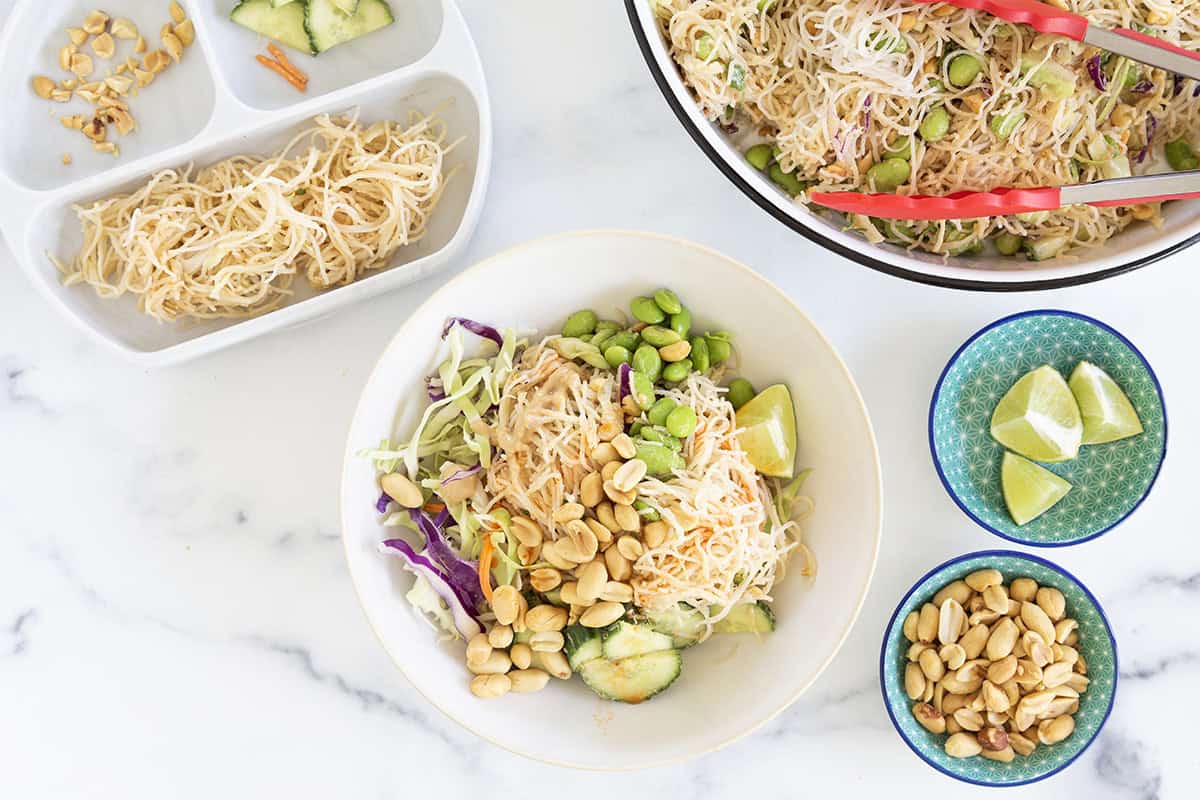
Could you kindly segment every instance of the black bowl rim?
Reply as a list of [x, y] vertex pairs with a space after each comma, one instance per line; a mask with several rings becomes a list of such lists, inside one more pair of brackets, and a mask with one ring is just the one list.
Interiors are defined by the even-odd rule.
[[[942, 562], [919, 577], [899, 601], [885, 626], [879, 660], [879, 684], [884, 706], [899, 737], [923, 762], [943, 774], [965, 783], [991, 788], [1007, 788], [1031, 784], [1048, 778], [1066, 769], [1081, 757], [1099, 737], [1114, 708], [1119, 684], [1119, 652], [1112, 626], [1102, 605], [1085, 583], [1065, 568], [1038, 555], [1012, 550], [982, 550], [969, 552]], [[1014, 557], [1038, 563], [1064, 576], [1079, 586], [1095, 609], [1104, 625], [1113, 653], [1113, 684], [1107, 709], [1093, 735], [1075, 755], [1051, 771], [1022, 781], [1010, 783], [992, 783], [974, 780], [947, 770], [927, 757], [903, 732], [886, 692], [885, 683], [886, 654], [888, 642], [895, 627], [901, 610], [920, 585], [938, 572], [965, 561], [996, 557]]]
[[626, 11], [641, 53], [654, 80], [675, 116], [699, 148], [733, 185], [763, 210], [795, 232], [809, 240], [849, 260], [879, 272], [921, 284], [961, 290], [991, 292], [1013, 292], [1055, 289], [1088, 284], [1134, 271], [1182, 251], [1200, 241], [1200, 234], [1178, 242], [1154, 253], [1117, 266], [1080, 275], [1024, 281], [984, 281], [933, 275], [902, 268], [843, 245], [814, 229], [807, 227], [778, 209], [758, 190], [740, 177], [709, 143], [675, 96], [666, 77], [659, 68], [651, 45], [641, 26], [636, 5], [646, 0], [625, 0]]
[[[996, 320], [975, 332], [955, 352], [946, 363], [935, 385], [931, 398], [927, 421], [927, 436], [932, 461], [941, 484], [948, 495], [963, 513], [985, 530], [1011, 543], [1042, 548], [1064, 548], [1091, 541], [1111, 531], [1129, 519], [1149, 497], [1156, 484], [1167, 457], [1169, 438], [1169, 423], [1167, 406], [1161, 383], [1150, 362], [1136, 345], [1113, 327], [1088, 315], [1060, 309], [1042, 308], [1015, 313]], [[1105, 331], [1122, 343], [1140, 360], [1156, 390], [1163, 417], [1163, 441], [1154, 475], [1134, 505], [1118, 519], [1107, 526], [1084, 536], [1066, 541], [1047, 542], [1018, 537], [990, 525], [970, 510], [952, 487], [943, 469], [934, 438], [934, 417], [947, 374], [969, 346], [991, 331], [1016, 320], [1033, 316], [1058, 316], [1081, 320]]]

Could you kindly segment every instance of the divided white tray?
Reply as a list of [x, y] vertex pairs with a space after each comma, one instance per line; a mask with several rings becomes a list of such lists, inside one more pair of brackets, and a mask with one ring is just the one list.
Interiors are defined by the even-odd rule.
[[[63, 128], [57, 117], [87, 111], [83, 100], [60, 105], [37, 97], [29, 87], [32, 76], [42, 74], [61, 80], [56, 53], [67, 41], [65, 28], [78, 25], [95, 8], [135, 21], [153, 44], [160, 26], [169, 20], [167, 1], [106, 0], [102, 2], [18, 0], [0, 37], [0, 89], [10, 105], [0, 130], [0, 230], [34, 285], [64, 314], [98, 340], [147, 367], [177, 363], [283, 327], [321, 316], [356, 300], [414, 282], [448, 263], [464, 247], [477, 224], [489, 175], [492, 151], [491, 114], [482, 66], [464, 20], [452, 0], [390, 0], [397, 21], [387, 28], [314, 58], [287, 51], [311, 79], [304, 95], [253, 61], [267, 41], [227, 20], [235, 0], [180, 0], [196, 27], [196, 43], [131, 104], [139, 129], [119, 139], [120, 158], [95, 152], [79, 133]], [[406, 119], [409, 110], [437, 111], [453, 139], [462, 139], [448, 160], [457, 169], [421, 241], [399, 251], [388, 267], [348, 285], [318, 293], [299, 276], [288, 304], [256, 318], [160, 323], [136, 310], [136, 298], [102, 299], [88, 286], [63, 287], [47, 252], [69, 262], [81, 243], [81, 232], [71, 206], [137, 188], [158, 170], [194, 163], [202, 166], [238, 153], [269, 154], [281, 147], [315, 115], [358, 109], [363, 120]], [[64, 152], [75, 157], [71, 165], [61, 164]], [[97, 61], [97, 72], [116, 62]]]

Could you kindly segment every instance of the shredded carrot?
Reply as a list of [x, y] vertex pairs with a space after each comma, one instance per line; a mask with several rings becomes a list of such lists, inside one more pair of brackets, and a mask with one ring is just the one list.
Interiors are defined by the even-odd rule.
[[307, 85], [308, 80], [308, 76], [293, 64], [289, 59], [285, 52], [283, 51], [272, 42], [268, 46], [268, 50], [278, 63], [298, 80]]
[[490, 604], [492, 600], [492, 591], [490, 575], [493, 557], [493, 544], [491, 535], [489, 531], [483, 538], [479, 562], [478, 576], [482, 593]]
[[260, 54], [255, 59], [262, 65], [274, 71], [280, 75], [299, 91], [303, 92], [306, 91], [306, 84], [298, 79], [289, 72], [279, 63]]
[[439, 513], [445, 509], [445, 505], [443, 503], [430, 501], [423, 506], [423, 510], [429, 513]]

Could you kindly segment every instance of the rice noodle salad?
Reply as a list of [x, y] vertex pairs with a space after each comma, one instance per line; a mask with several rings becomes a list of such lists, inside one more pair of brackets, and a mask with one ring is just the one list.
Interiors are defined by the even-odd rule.
[[[1200, 83], [1055, 35], [1043, 34], [984, 13], [941, 4], [915, 4], [890, 0], [651, 0], [673, 56], [705, 115], [745, 141], [747, 159], [802, 203], [809, 190], [895, 192], [907, 195], [1064, 185], [1200, 166], [1194, 149], [1200, 141]], [[1072, 206], [1053, 212], [942, 222], [904, 222], [852, 217], [848, 224], [876, 243], [883, 241], [949, 256], [991, 251], [1042, 261], [1079, 247], [1097, 247], [1136, 220], [1161, 225], [1161, 203], [1114, 208]], [[1140, 30], [1189, 50], [1200, 50], [1200, 3], [1192, 0], [1051, 0], [1051, 5], [1080, 14], [1099, 26]]]
[[441, 332], [448, 355], [428, 381], [418, 424], [362, 453], [376, 465], [381, 493], [377, 504], [385, 534], [380, 550], [416, 577], [405, 599], [441, 636], [461, 640], [472, 693], [483, 698], [540, 690], [552, 677], [567, 680], [576, 672], [602, 698], [636, 704], [671, 686], [682, 670], [681, 651], [716, 634], [769, 634], [775, 627], [772, 590], [794, 557], [801, 575], [815, 577], [815, 560], [803, 542], [799, 524], [813, 503], [799, 492], [807, 472], [796, 472], [795, 416], [789, 391], [782, 383], [757, 392], [746, 379], [727, 380], [736, 355], [729, 333], [692, 331], [692, 315], [673, 292], [663, 289], [630, 302], [633, 319], [602, 319], [586, 308], [569, 316], [560, 333], [537, 339], [470, 319], [451, 318]]

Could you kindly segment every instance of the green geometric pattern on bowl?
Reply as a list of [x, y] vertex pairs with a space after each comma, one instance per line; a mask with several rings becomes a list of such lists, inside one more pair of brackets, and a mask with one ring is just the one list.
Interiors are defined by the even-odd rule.
[[[933, 767], [960, 780], [983, 785], [1013, 785], [1040, 780], [1066, 767], [1086, 749], [1106, 721], [1114, 700], [1117, 677], [1117, 653], [1111, 630], [1099, 604], [1073, 576], [1040, 557], [1008, 551], [981, 551], [944, 563], [919, 581], [897, 609], [885, 634], [881, 655], [880, 678], [885, 703], [897, 731], [914, 752]], [[1076, 727], [1070, 738], [1051, 746], [1039, 745], [1029, 757], [1016, 756], [1011, 763], [994, 762], [978, 756], [965, 759], [952, 758], [944, 752], [945, 734], [936, 735], [923, 728], [911, 714], [912, 702], [904, 691], [903, 676], [909, 643], [902, 633], [904, 617], [918, 609], [945, 585], [983, 567], [999, 569], [1006, 585], [1019, 576], [1033, 578], [1039, 585], [1058, 588], [1066, 598], [1066, 615], [1079, 621], [1079, 641], [1076, 648], [1087, 662], [1089, 686], [1080, 698], [1080, 709], [1074, 716]]]
[[[1154, 483], [1166, 452], [1167, 424], [1161, 390], [1150, 365], [1129, 341], [1101, 322], [1069, 312], [1048, 310], [1027, 312], [997, 321], [971, 338], [949, 362], [933, 395], [929, 423], [930, 445], [935, 465], [946, 489], [961, 509], [986, 529], [1013, 541], [1038, 546], [1061, 546], [1091, 539], [1118, 524], [1140, 504]], [[1084, 445], [1074, 461], [1041, 465], [1066, 479], [1073, 487], [1069, 494], [1049, 511], [1023, 526], [1015, 525], [1001, 495], [1000, 464], [1005, 449], [990, 436], [990, 420], [998, 401], [1021, 376], [1043, 364], [1053, 365], [1066, 379], [1080, 360], [1091, 361], [1105, 370], [1126, 393], [1142, 421], [1143, 434], [1103, 445]]]

